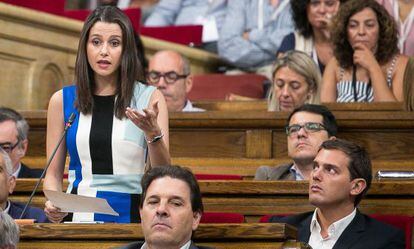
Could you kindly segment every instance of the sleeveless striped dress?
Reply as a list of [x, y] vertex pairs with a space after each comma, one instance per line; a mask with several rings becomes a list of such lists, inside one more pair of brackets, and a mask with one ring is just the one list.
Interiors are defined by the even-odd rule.
[[[114, 116], [114, 104], [115, 96], [94, 96], [94, 107], [91, 114], [85, 115], [79, 112], [74, 106], [74, 101], [76, 97], [76, 86], [68, 86], [63, 88], [63, 99], [64, 117], [65, 123], [73, 111], [77, 114], [76, 119], [66, 135], [66, 146], [70, 156], [69, 172], [68, 176], [69, 184], [67, 191], [69, 193], [87, 196], [104, 198], [115, 211], [119, 213], [119, 216], [115, 216], [92, 213], [73, 213], [68, 218], [75, 222], [84, 221], [97, 221], [123, 223], [139, 222], [139, 196], [142, 191], [140, 183], [145, 168], [146, 154], [147, 147], [143, 131], [134, 124], [127, 118], [119, 119]], [[134, 94], [131, 107], [140, 110], [148, 107], [150, 97], [156, 88], [137, 83], [134, 88]]]
[[[340, 80], [337, 84], [337, 98], [336, 102], [344, 103], [351, 102], [373, 102], [374, 98], [374, 93], [370, 82], [359, 81], [355, 80], [355, 86], [352, 80], [343, 80], [344, 70], [341, 66], [340, 71]], [[393, 59], [390, 66], [387, 70], [387, 77], [386, 79], [388, 87], [391, 88], [392, 82], [392, 75], [394, 71], [396, 61], [398, 57], [396, 54]]]

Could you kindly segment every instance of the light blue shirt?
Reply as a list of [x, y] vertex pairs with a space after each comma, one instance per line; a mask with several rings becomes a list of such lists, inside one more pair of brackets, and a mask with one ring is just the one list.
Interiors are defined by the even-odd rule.
[[[226, 17], [220, 32], [218, 46], [219, 55], [236, 66], [245, 70], [254, 70], [259, 67], [269, 65], [276, 59], [276, 54], [285, 35], [293, 32], [294, 28], [289, 0], [281, 0], [279, 4], [276, 8], [270, 5], [269, 0], [229, 0]], [[249, 40], [243, 39], [243, 32], [249, 32]]]

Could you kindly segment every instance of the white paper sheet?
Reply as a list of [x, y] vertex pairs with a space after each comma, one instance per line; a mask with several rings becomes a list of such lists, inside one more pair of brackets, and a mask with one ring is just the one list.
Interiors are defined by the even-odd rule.
[[43, 190], [44, 193], [48, 200], [50, 200], [54, 206], [60, 208], [62, 212], [87, 212], [105, 214], [119, 216], [119, 214], [113, 210], [106, 200], [101, 198], [89, 197], [79, 195], [69, 194], [61, 192], [49, 190]]

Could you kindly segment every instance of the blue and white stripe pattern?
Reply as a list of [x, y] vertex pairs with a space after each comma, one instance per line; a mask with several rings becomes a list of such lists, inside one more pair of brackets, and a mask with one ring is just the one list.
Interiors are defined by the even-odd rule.
[[[79, 112], [74, 106], [74, 101], [76, 97], [76, 86], [63, 87], [64, 111], [65, 122], [67, 121], [71, 113], [75, 112], [77, 116], [66, 136], [66, 145], [70, 156], [69, 173], [69, 184], [67, 192], [87, 196], [105, 198], [114, 210], [119, 213], [120, 217], [90, 213], [73, 213], [72, 221], [97, 221], [127, 223], [138, 221], [138, 199], [141, 192], [140, 181], [144, 172], [145, 165], [146, 145], [144, 133], [127, 118], [121, 120], [114, 117], [114, 104], [115, 96], [94, 96], [94, 108], [92, 114], [85, 115]], [[137, 83], [134, 90], [134, 99], [130, 105], [134, 108], [140, 110], [148, 107], [149, 99], [156, 88]]]

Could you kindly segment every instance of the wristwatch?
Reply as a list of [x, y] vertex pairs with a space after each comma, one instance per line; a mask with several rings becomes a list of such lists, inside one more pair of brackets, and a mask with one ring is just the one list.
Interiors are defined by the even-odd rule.
[[147, 143], [150, 144], [154, 143], [160, 140], [164, 135], [162, 132], [160, 135], [153, 137], [153, 139], [151, 140], [147, 140]]

